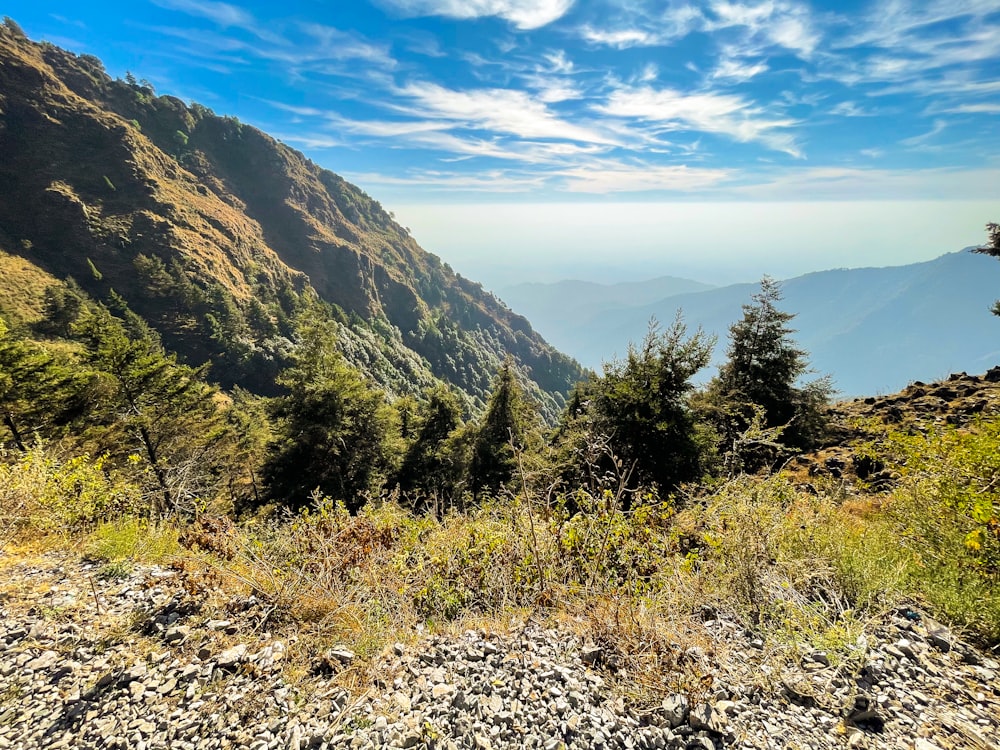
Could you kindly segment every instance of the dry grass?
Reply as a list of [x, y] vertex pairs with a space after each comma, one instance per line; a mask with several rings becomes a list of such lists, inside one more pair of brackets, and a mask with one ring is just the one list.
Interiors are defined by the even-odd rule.
[[44, 291], [49, 287], [60, 285], [60, 281], [25, 259], [0, 250], [0, 313], [14, 327], [39, 321], [43, 316]]
[[[289, 642], [287, 675], [304, 684], [312, 680], [311, 667], [332, 645], [346, 645], [361, 657], [336, 677], [340, 685], [356, 691], [378, 678], [378, 656], [397, 641], [412, 641], [418, 632], [460, 632], [469, 628], [507, 634], [530, 622], [559, 626], [603, 647], [605, 663], [620, 689], [641, 704], [655, 702], [666, 692], [709, 695], [715, 679], [705, 659], [746, 676], [747, 643], [760, 644], [751, 654], [757, 678], [772, 688], [786, 667], [815, 649], [825, 651], [835, 667], [850, 671], [865, 656], [862, 636], [894, 605], [915, 599], [929, 603], [936, 615], [988, 638], [996, 624], [997, 593], [987, 591], [989, 576], [971, 566], [954, 516], [932, 508], [921, 483], [940, 478], [940, 470], [871, 500], [847, 495], [842, 484], [816, 485], [817, 493], [801, 491], [783, 477], [741, 477], [686, 496], [683, 509], [637, 494], [626, 513], [615, 490], [579, 491], [568, 497], [524, 493], [440, 518], [412, 514], [390, 498], [369, 505], [355, 517], [322, 497], [309, 512], [293, 517], [256, 519], [243, 525], [203, 522], [200, 533], [183, 535], [195, 550], [180, 549], [176, 524], [149, 525], [127, 514], [95, 525], [78, 548], [111, 564], [145, 561], [168, 562], [180, 572], [184, 589], [219, 611], [235, 597], [254, 595], [257, 605], [237, 615], [248, 632], [270, 631]], [[46, 468], [94, 477], [83, 465], [19, 463], [24, 488]], [[37, 502], [38, 514], [80, 514], [56, 491], [57, 502]], [[934, 567], [928, 566], [927, 547], [936, 543]], [[39, 491], [51, 493], [61, 485], [42, 482]]]

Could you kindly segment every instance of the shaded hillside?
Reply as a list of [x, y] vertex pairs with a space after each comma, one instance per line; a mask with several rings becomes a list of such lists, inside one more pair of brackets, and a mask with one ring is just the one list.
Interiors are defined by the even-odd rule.
[[96, 58], [29, 41], [11, 24], [0, 28], [0, 248], [61, 280], [70, 275], [92, 295], [104, 299], [113, 289], [160, 331], [166, 343], [192, 362], [213, 361], [213, 376], [224, 384], [239, 383], [264, 392], [290, 344], [292, 317], [304, 308], [318, 303], [341, 324], [342, 348], [350, 360], [393, 393], [412, 392], [440, 378], [467, 394], [469, 408], [479, 409], [502, 357], [512, 355], [549, 418], [562, 406], [564, 393], [582, 376], [579, 366], [544, 342], [525, 320], [420, 247], [380, 204], [354, 186], [255, 128], [169, 96], [158, 96], [145, 81], [112, 81]]
[[[796, 315], [792, 323], [798, 343], [808, 351], [815, 370], [831, 374], [842, 396], [866, 395], [896, 391], [914, 379], [932, 380], [957, 370], [982, 371], [1000, 361], [1000, 323], [988, 312], [1000, 280], [1000, 270], [993, 259], [963, 251], [944, 255], [932, 261], [896, 267], [829, 270], [783, 281], [783, 309]], [[686, 322], [719, 336], [715, 361], [724, 359], [728, 327], [741, 315], [741, 306], [750, 300], [756, 284], [739, 284], [705, 291], [676, 295], [651, 303], [606, 310], [597, 315], [578, 314], [570, 330], [560, 318], [551, 318], [535, 310], [532, 318], [543, 334], [586, 365], [595, 366], [617, 354], [622, 356], [626, 340], [640, 341], [651, 315], [668, 322], [681, 309]]]

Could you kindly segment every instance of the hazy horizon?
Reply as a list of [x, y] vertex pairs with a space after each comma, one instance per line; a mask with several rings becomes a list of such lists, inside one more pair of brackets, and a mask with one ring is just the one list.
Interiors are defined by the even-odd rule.
[[522, 203], [412, 204], [392, 207], [399, 222], [410, 228], [416, 240], [463, 275], [495, 291], [526, 281], [551, 282], [571, 279], [604, 283], [647, 280], [667, 274], [716, 285], [758, 281], [764, 274], [782, 279], [834, 268], [904, 265], [928, 260], [985, 242], [985, 222], [1000, 215], [1000, 203], [993, 201], [860, 201], [856, 202], [658, 203]]

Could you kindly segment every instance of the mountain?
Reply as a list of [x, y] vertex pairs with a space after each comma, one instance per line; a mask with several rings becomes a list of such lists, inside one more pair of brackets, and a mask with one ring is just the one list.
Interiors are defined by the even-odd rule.
[[525, 320], [421, 247], [378, 202], [353, 185], [257, 129], [170, 96], [158, 96], [146, 81], [110, 79], [97, 57], [73, 54], [48, 43], [33, 43], [10, 21], [0, 27], [0, 301], [4, 316], [29, 323], [41, 316], [41, 290], [72, 277], [89, 295], [106, 301], [115, 291], [162, 335], [165, 344], [191, 363], [211, 362], [213, 379], [267, 393], [293, 342], [293, 317], [314, 306], [337, 322], [340, 346], [348, 359], [391, 393], [412, 393], [440, 379], [464, 393], [468, 410], [481, 409], [499, 363], [510, 354], [548, 418], [557, 414], [569, 389], [584, 373], [578, 364], [546, 343]]
[[498, 294], [509, 305], [531, 319], [544, 320], [548, 336], [554, 341], [561, 341], [568, 350], [580, 348], [587, 340], [587, 330], [579, 325], [581, 320], [591, 319], [615, 310], [650, 304], [675, 295], [702, 291], [715, 288], [711, 285], [674, 276], [665, 276], [646, 281], [606, 284], [583, 281], [570, 280], [553, 283], [523, 283], [500, 289]]
[[[815, 371], [832, 376], [841, 396], [869, 395], [896, 391], [915, 379], [932, 380], [957, 371], [981, 372], [1000, 361], [1000, 321], [988, 311], [1000, 288], [1000, 266], [990, 258], [961, 250], [930, 261], [895, 267], [828, 270], [783, 281], [783, 309], [795, 314], [796, 341], [808, 352]], [[719, 337], [715, 358], [716, 364], [724, 359], [728, 330], [756, 289], [756, 284], [739, 284], [714, 289], [677, 294], [652, 302], [641, 301], [589, 315], [584, 307], [575, 309], [571, 327], [560, 313], [548, 313], [541, 305], [531, 308], [532, 319], [543, 334], [586, 365], [593, 367], [624, 353], [625, 341], [641, 341], [651, 316], [668, 323], [680, 310], [689, 326], [700, 326]]]

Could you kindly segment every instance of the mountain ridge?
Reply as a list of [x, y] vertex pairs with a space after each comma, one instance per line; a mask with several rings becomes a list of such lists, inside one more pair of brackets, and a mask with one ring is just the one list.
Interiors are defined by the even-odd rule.
[[[103, 299], [114, 289], [164, 336], [164, 342], [194, 363], [217, 359], [229, 341], [209, 343], [201, 324], [208, 312], [220, 318], [235, 306], [246, 347], [273, 373], [291, 332], [282, 321], [317, 297], [341, 322], [346, 356], [390, 391], [413, 391], [439, 378], [464, 393], [469, 410], [482, 408], [493, 375], [505, 355], [513, 356], [528, 386], [549, 419], [557, 413], [569, 388], [584, 375], [579, 365], [547, 344], [525, 320], [421, 247], [380, 204], [359, 189], [256, 128], [171, 96], [158, 96], [145, 81], [110, 79], [97, 57], [74, 54], [47, 43], [30, 42], [14, 25], [3, 25], [0, 36], [0, 248], [61, 280], [71, 276], [91, 295]], [[255, 376], [232, 369], [242, 353], [224, 352], [233, 367], [215, 378], [243, 385]]]
[[[988, 311], [995, 294], [997, 269], [993, 260], [964, 250], [914, 264], [818, 271], [783, 281], [784, 309], [795, 314], [796, 341], [810, 354], [815, 370], [832, 375], [844, 396], [867, 395], [898, 390], [915, 378], [930, 380], [961, 370], [984, 371], [1000, 359], [995, 318]], [[602, 310], [599, 315], [548, 316], [546, 308], [521, 299], [519, 310], [530, 316], [542, 333], [587, 366], [598, 367], [602, 361], [624, 354], [624, 342], [640, 340], [651, 317], [667, 322], [680, 310], [689, 326], [700, 326], [719, 337], [714, 362], [722, 361], [728, 326], [737, 319], [757, 286], [751, 282], [674, 295], [651, 303]]]

